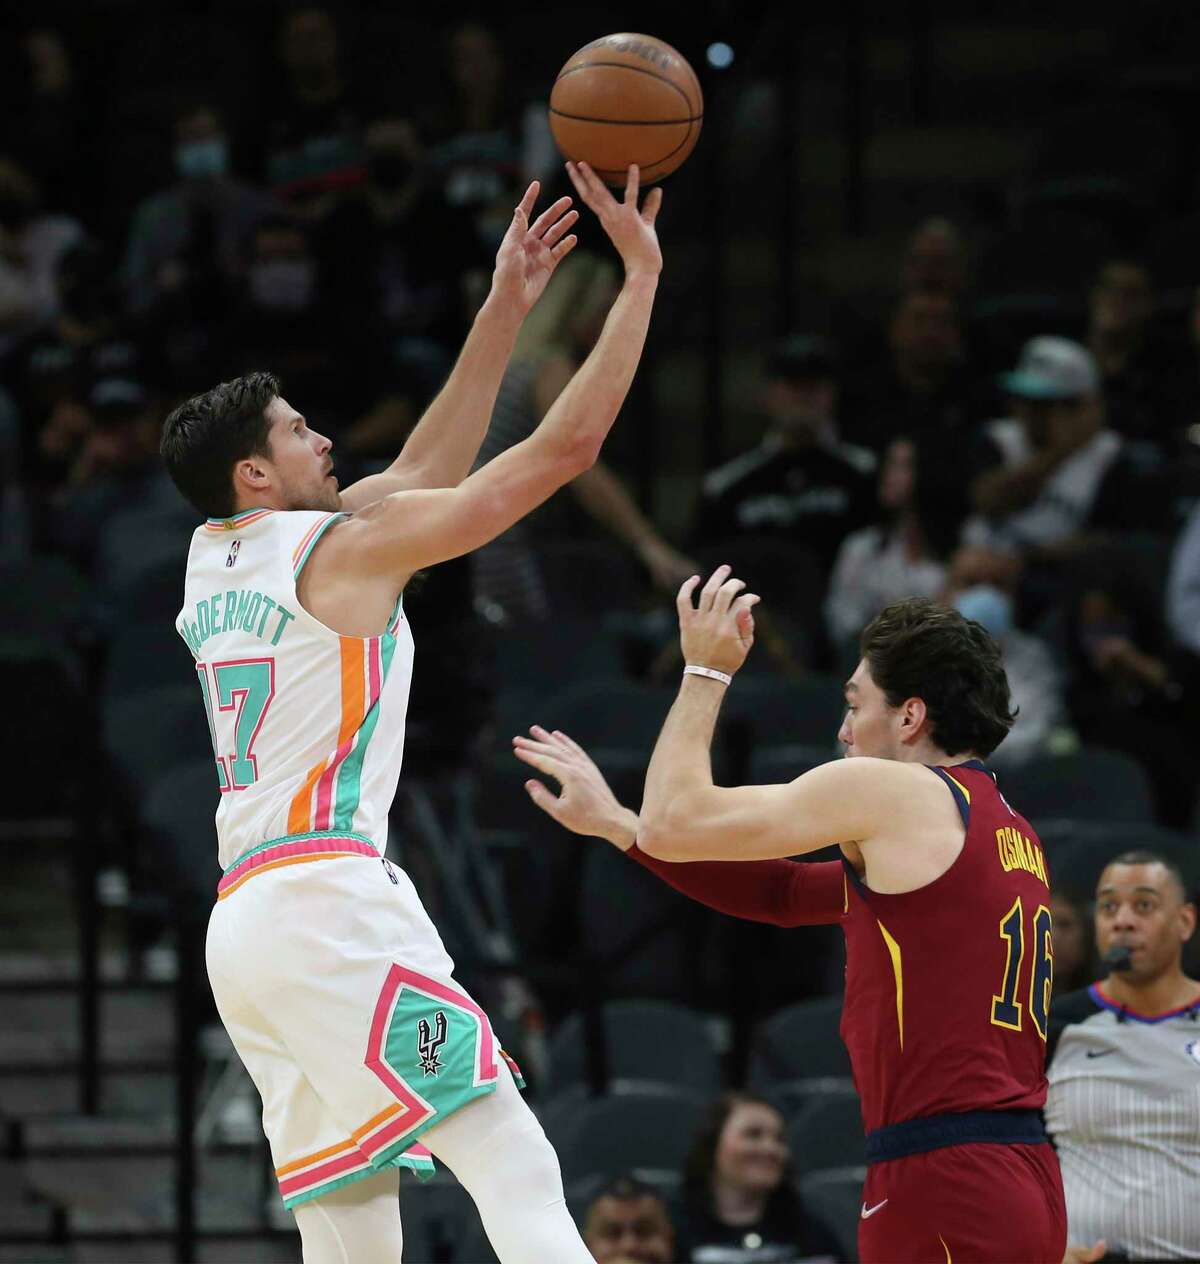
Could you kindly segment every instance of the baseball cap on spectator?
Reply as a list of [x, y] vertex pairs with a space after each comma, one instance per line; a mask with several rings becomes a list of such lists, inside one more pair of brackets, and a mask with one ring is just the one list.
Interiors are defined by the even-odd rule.
[[831, 377], [835, 375], [837, 357], [833, 345], [827, 340], [817, 335], [793, 334], [774, 343], [768, 353], [766, 368], [767, 377], [773, 379], [798, 380]]
[[1078, 343], [1062, 337], [1040, 336], [1028, 341], [1023, 348], [1016, 369], [1000, 376], [1000, 384], [1009, 393], [1025, 399], [1040, 401], [1071, 400], [1098, 393], [1100, 386], [1100, 378], [1096, 363], [1090, 352]]
[[97, 380], [92, 386], [88, 396], [88, 405], [98, 425], [117, 425], [137, 417], [145, 408], [149, 400], [149, 395], [145, 387], [139, 382], [130, 378], [114, 377], [105, 377]]

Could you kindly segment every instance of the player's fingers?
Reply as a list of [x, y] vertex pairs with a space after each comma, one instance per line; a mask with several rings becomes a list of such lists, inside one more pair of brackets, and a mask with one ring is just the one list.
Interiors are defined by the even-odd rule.
[[716, 593], [720, 587], [731, 574], [731, 566], [724, 564], [716, 569], [706, 582], [701, 590], [698, 602], [698, 609], [703, 612], [712, 609]]
[[728, 611], [734, 599], [746, 586], [746, 582], [731, 576], [726, 582], [721, 585], [714, 595], [713, 608], [718, 613]]
[[588, 194], [588, 205], [599, 214], [609, 209], [614, 201], [611, 194], [586, 161], [575, 164], [579, 176]]
[[739, 633], [744, 640], [752, 641], [755, 627], [753, 612], [747, 608], [742, 608], [736, 614], [736, 625]]
[[551, 227], [558, 220], [569, 210], [572, 200], [569, 196], [564, 195], [544, 211], [531, 225], [531, 231], [538, 236], [544, 236]]
[[568, 735], [561, 731], [555, 729], [553, 736], [562, 746], [576, 754], [585, 758], [589, 758], [583, 748]]
[[544, 734], [539, 738], [530, 738], [520, 735], [513, 737], [512, 742], [515, 749], [526, 749], [537, 752], [553, 755], [557, 749], [552, 743], [548, 735]]
[[553, 247], [552, 254], [555, 263], [561, 261], [574, 247], [577, 243], [577, 239], [574, 235], [570, 235]]
[[761, 601], [761, 597], [757, 594], [750, 592], [741, 594], [734, 602], [732, 608], [735, 612], [739, 612], [744, 609], [749, 610]]
[[[552, 246], [558, 242], [578, 219], [579, 215], [575, 209], [567, 210], [556, 222], [552, 224], [541, 233], [541, 241], [548, 246]], [[532, 231], [536, 234], [538, 230], [536, 224]]]
[[527, 220], [532, 213], [534, 207], [540, 190], [540, 182], [534, 179], [531, 183], [525, 193], [518, 207], [522, 212]]
[[677, 609], [681, 617], [694, 611], [692, 596], [701, 578], [697, 575], [693, 575], [683, 583], [678, 592], [676, 600]]
[[631, 164], [628, 169], [623, 203], [636, 209], [637, 205], [639, 185], [640, 181], [638, 164]]
[[657, 186], [650, 191], [642, 208], [642, 219], [648, 226], [653, 226], [662, 204], [663, 195], [661, 186]]
[[525, 789], [535, 804], [549, 815], [555, 819], [559, 819], [562, 804], [561, 799], [550, 791], [545, 785], [535, 779], [531, 779], [525, 783]]
[[522, 746], [514, 746], [514, 754], [524, 762], [561, 782], [562, 774], [565, 770], [561, 760], [552, 754]]
[[586, 205], [596, 211], [595, 201], [590, 187], [585, 180], [583, 172], [578, 164], [567, 161], [566, 166], [567, 174], [577, 192]]

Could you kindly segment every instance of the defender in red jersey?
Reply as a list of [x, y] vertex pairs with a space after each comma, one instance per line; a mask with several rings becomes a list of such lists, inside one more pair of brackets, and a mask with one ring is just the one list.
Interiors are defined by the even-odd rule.
[[[566, 736], [534, 729], [534, 739], [516, 738], [517, 755], [562, 783], [558, 798], [536, 781], [527, 784], [534, 801], [572, 830], [602, 834], [680, 889], [726, 912], [785, 925], [839, 922], [846, 936], [848, 964], [842, 1026], [862, 1104], [869, 1164], [858, 1235], [862, 1261], [1061, 1261], [1067, 1240], [1060, 1170], [1042, 1127], [1046, 1027], [1052, 979], [1048, 872], [1035, 831], [1005, 801], [983, 762], [1012, 725], [1008, 687], [997, 646], [981, 627], [948, 608], [915, 598], [888, 608], [863, 632], [863, 658], [847, 686], [847, 714], [838, 736], [848, 758], [812, 770], [788, 785], [723, 788], [712, 784], [709, 748], [724, 689], [753, 644], [753, 596], [723, 566], [706, 584], [694, 609], [695, 577], [679, 593], [684, 658], [690, 668], [651, 759], [640, 818], [619, 806], [584, 752]], [[783, 858], [839, 844], [842, 863], [802, 864]]]

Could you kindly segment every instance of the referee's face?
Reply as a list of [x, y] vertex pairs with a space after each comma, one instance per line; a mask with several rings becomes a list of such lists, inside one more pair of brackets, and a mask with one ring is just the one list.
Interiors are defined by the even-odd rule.
[[1184, 893], [1169, 869], [1158, 862], [1108, 865], [1101, 876], [1096, 895], [1095, 929], [1098, 952], [1104, 957], [1114, 946], [1127, 946], [1131, 951], [1131, 969], [1122, 972], [1122, 977], [1134, 983], [1147, 983], [1181, 967], [1182, 949], [1196, 927], [1196, 908], [1184, 900]]

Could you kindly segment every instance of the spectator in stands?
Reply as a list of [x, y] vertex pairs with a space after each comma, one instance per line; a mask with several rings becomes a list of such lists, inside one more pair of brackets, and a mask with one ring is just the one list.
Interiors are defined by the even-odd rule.
[[584, 1217], [583, 1238], [597, 1264], [669, 1264], [677, 1258], [674, 1249], [674, 1231], [667, 1208], [660, 1195], [650, 1186], [629, 1176], [620, 1176], [600, 1190], [590, 1204]]
[[1197, 914], [1177, 865], [1160, 855], [1140, 850], [1118, 855], [1101, 873], [1096, 894], [1095, 935], [1108, 972], [1095, 985], [1056, 999], [1049, 1018], [1046, 1121], [1061, 1163], [1071, 1243], [1104, 1240], [1120, 1259], [1195, 1259], [1200, 1246], [1200, 1105], [1200, 983], [1183, 973], [1182, 952], [1195, 928]]
[[550, 132], [545, 104], [520, 102], [504, 49], [495, 31], [477, 20], [468, 20], [452, 28], [446, 43], [446, 82], [442, 101], [429, 126], [436, 141], [431, 157], [443, 181], [448, 203], [471, 213], [487, 249], [495, 249], [511, 218], [512, 208], [531, 179], [547, 180], [557, 169], [557, 154]]
[[1200, 503], [1193, 510], [1182, 533], [1174, 545], [1170, 569], [1167, 598], [1167, 621], [1171, 633], [1178, 644], [1194, 654], [1200, 655]]
[[81, 404], [87, 428], [72, 462], [68, 483], [56, 497], [52, 527], [54, 548], [68, 556], [81, 571], [90, 571], [105, 525], [119, 512], [132, 508], [143, 514], [155, 509], [192, 524], [195, 515], [181, 499], [162, 466], [159, 453], [162, 413], [161, 400], [135, 379], [111, 377], [96, 381]]
[[946, 292], [910, 290], [899, 297], [887, 327], [887, 350], [881, 363], [863, 369], [847, 387], [845, 405], [845, 431], [849, 439], [880, 452], [896, 434], [906, 434], [921, 442], [929, 438], [944, 439], [963, 430], [978, 409], [963, 348], [963, 331], [954, 298]]
[[944, 295], [958, 301], [965, 289], [967, 278], [967, 252], [960, 232], [951, 220], [940, 217], [932, 217], [922, 222], [909, 238], [901, 265], [900, 287], [903, 294], [919, 293]]
[[423, 400], [432, 396], [450, 370], [455, 347], [460, 346], [475, 305], [472, 297], [483, 293], [491, 263], [468, 214], [448, 204], [440, 187], [431, 177], [424, 149], [413, 121], [396, 113], [374, 118], [365, 128], [366, 181], [344, 198], [321, 226], [320, 243], [327, 301], [338, 312], [360, 312], [376, 328], [390, 358], [410, 373]]
[[213, 362], [215, 334], [226, 318], [232, 296], [244, 276], [246, 244], [257, 225], [280, 210], [273, 200], [231, 175], [228, 137], [220, 114], [208, 103], [187, 104], [175, 119], [173, 157], [177, 178], [173, 184], [143, 200], [134, 214], [125, 253], [123, 277], [129, 309], [136, 316], [154, 324], [172, 368], [176, 386], [185, 392], [222, 371]]
[[1200, 741], [1194, 721], [1200, 693], [1200, 657], [1173, 643], [1164, 619], [1157, 587], [1149, 582], [1144, 557], [1129, 548], [1106, 548], [1084, 556], [1076, 563], [1079, 590], [1068, 611], [1067, 625], [1076, 673], [1068, 695], [1072, 715], [1084, 740], [1126, 751], [1143, 764], [1152, 785], [1158, 819], [1166, 825], [1187, 829], [1196, 797], [1195, 769], [1200, 766]]
[[841, 1259], [837, 1242], [817, 1223], [807, 1217], [793, 1185], [782, 1115], [768, 1102], [746, 1093], [732, 1092], [717, 1099], [696, 1138], [686, 1166], [684, 1186], [685, 1210], [680, 1226], [678, 1255], [681, 1261], [698, 1263], [718, 1256], [726, 1264], [788, 1264], [792, 1262]]
[[843, 659], [857, 661], [859, 635], [868, 622], [887, 605], [909, 596], [937, 597], [943, 590], [946, 578], [944, 540], [934, 526], [923, 519], [917, 500], [916, 448], [908, 437], [895, 438], [885, 452], [878, 483], [878, 506], [884, 521], [852, 532], [840, 545], [826, 596], [825, 613], [831, 640]]
[[[133, 215], [122, 273], [130, 308], [137, 313], [149, 312], [176, 298], [190, 304], [206, 298], [214, 284], [232, 283], [242, 274], [244, 245], [257, 224], [280, 209], [270, 198], [232, 176], [229, 140], [221, 114], [207, 101], [184, 105], [175, 118], [173, 156], [176, 180], [168, 187], [144, 200]], [[203, 314], [209, 319], [220, 319], [221, 311], [210, 304]]]
[[989, 763], [1001, 769], [1017, 767], [1049, 753], [1053, 744], [1065, 736], [1072, 745], [1078, 740], [1069, 732], [1063, 675], [1048, 645], [1041, 638], [1015, 626], [1013, 602], [1009, 594], [991, 585], [975, 585], [952, 594], [952, 603], [963, 615], [980, 623], [1000, 645], [1016, 720], [1003, 740], [989, 757]]
[[1105, 263], [1094, 280], [1088, 296], [1089, 322], [1086, 341], [1099, 369], [1109, 426], [1118, 433], [1131, 438], [1159, 440], [1165, 438], [1170, 422], [1161, 389], [1168, 362], [1150, 334], [1155, 302], [1150, 273], [1138, 262], [1127, 259], [1112, 259]]
[[1055, 565], [1071, 555], [1088, 532], [1159, 525], [1161, 510], [1153, 501], [1151, 481], [1121, 436], [1107, 427], [1098, 369], [1092, 354], [1075, 342], [1058, 337], [1038, 337], [1024, 346], [1017, 368], [1001, 380], [1014, 401], [1015, 418], [989, 423], [987, 434], [1001, 456], [1000, 464], [977, 477], [970, 489], [977, 515], [964, 527], [964, 546], [951, 562], [951, 580], [956, 589], [984, 582], [1014, 591], [1026, 564]]
[[768, 354], [759, 399], [767, 430], [759, 445], [705, 475], [694, 535], [698, 542], [723, 542], [745, 534], [785, 540], [811, 552], [827, 575], [844, 537], [873, 513], [875, 460], [869, 451], [841, 441], [837, 419], [839, 394], [833, 348], [821, 338], [796, 334], [777, 343]]
[[414, 419], [404, 386], [381, 344], [368, 312], [335, 309], [323, 301], [319, 263], [310, 226], [281, 215], [264, 221], [254, 231], [245, 287], [223, 332], [222, 362], [226, 376], [268, 366], [284, 380], [290, 398], [296, 401], [309, 419], [337, 442], [343, 458], [393, 451], [395, 438]]
[[1093, 962], [1094, 946], [1090, 900], [1075, 893], [1068, 881], [1063, 881], [1063, 875], [1054, 872], [1050, 903], [1054, 966], [1053, 993], [1055, 997], [1076, 991], [1087, 986], [1094, 976]]
[[20, 339], [59, 315], [60, 297], [57, 282], [60, 263], [68, 251], [83, 241], [83, 226], [68, 216], [45, 212], [40, 205], [39, 190], [26, 170], [14, 162], [0, 157], [0, 357], [11, 351]]
[[363, 105], [355, 97], [351, 79], [343, 69], [337, 28], [330, 11], [319, 5], [302, 5], [289, 12], [281, 24], [278, 44], [283, 76], [268, 75], [269, 90], [265, 103], [265, 140], [263, 160], [264, 180], [272, 193], [306, 218], [316, 218], [332, 209], [340, 192], [361, 181], [364, 175], [362, 136]]
[[[492, 419], [477, 460], [476, 469], [531, 434], [597, 340], [618, 290], [617, 273], [608, 261], [575, 251], [557, 270], [541, 300], [524, 323], [498, 395]], [[538, 513], [532, 526], [527, 519], [474, 553], [477, 599], [488, 620], [499, 624], [548, 618], [551, 604], [531, 542], [536, 531], [543, 531], [557, 507], [553, 504]], [[672, 547], [642, 513], [609, 465], [601, 459], [569, 485], [572, 496], [588, 517], [636, 556], [659, 588], [672, 591], [698, 567]]]

